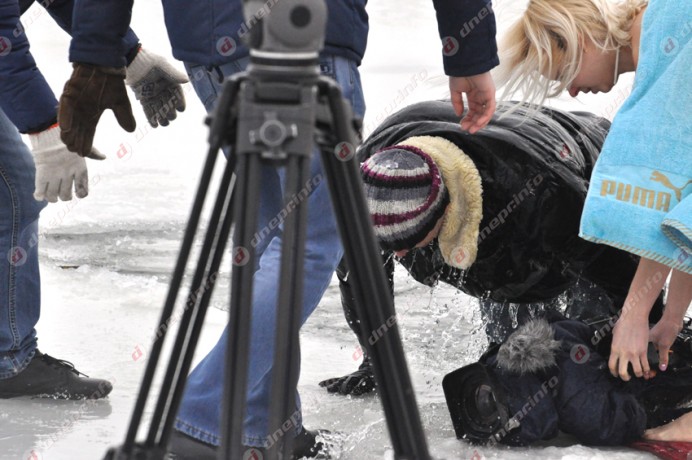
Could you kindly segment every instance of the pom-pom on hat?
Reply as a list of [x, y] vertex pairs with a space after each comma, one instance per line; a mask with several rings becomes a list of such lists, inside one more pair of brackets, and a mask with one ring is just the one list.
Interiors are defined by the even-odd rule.
[[381, 149], [365, 161], [361, 167], [367, 201], [376, 234], [381, 246], [385, 249], [395, 251], [411, 249], [425, 238], [443, 215], [449, 202], [449, 195], [437, 166], [430, 156], [417, 147], [405, 145], [397, 145]]

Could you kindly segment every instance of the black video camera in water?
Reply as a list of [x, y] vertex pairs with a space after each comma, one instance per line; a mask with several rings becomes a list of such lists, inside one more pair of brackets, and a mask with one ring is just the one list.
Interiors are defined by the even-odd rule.
[[[567, 319], [556, 313], [546, 313], [546, 318], [533, 320], [523, 325], [501, 345], [491, 346], [478, 361], [447, 374], [442, 384], [450, 415], [457, 438], [483, 444], [529, 445], [533, 442], [552, 439], [561, 430], [572, 434], [581, 442], [593, 445], [626, 444], [640, 437], [645, 425], [657, 426], [690, 409], [680, 409], [692, 401], [692, 320], [688, 319], [671, 349], [668, 369], [649, 380], [637, 379], [626, 382], [611, 376], [607, 364], [611, 337], [603, 337], [603, 343], [594, 341], [594, 327], [581, 322]], [[652, 370], [658, 368], [658, 352], [650, 343], [648, 355]]]

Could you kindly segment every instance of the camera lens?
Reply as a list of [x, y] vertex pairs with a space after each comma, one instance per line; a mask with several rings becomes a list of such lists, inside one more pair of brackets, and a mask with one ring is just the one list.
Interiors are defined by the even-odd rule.
[[490, 422], [496, 420], [498, 415], [497, 412], [497, 407], [494, 395], [490, 386], [484, 384], [478, 387], [475, 394], [475, 402], [479, 419], [486, 422]]
[[493, 388], [486, 383], [477, 381], [463, 387], [463, 407], [461, 415], [461, 422], [465, 429], [465, 432], [472, 438], [487, 438], [498, 428], [501, 423]]

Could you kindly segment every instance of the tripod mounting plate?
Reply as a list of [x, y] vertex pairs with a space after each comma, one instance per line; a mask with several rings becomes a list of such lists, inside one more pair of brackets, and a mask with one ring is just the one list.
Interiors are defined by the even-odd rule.
[[[258, 153], [266, 160], [285, 160], [290, 155], [309, 156], [312, 151], [316, 113], [317, 88], [310, 84], [247, 80], [241, 83], [239, 99], [241, 116], [237, 120], [236, 151], [238, 155]], [[280, 95], [280, 98], [273, 98], [273, 95]]]

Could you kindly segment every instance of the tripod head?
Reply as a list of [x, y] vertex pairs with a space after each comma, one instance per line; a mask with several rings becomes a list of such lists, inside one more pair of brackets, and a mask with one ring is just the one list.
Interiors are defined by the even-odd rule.
[[246, 23], [254, 26], [243, 38], [250, 50], [251, 64], [248, 69], [249, 73], [258, 72], [264, 74], [282, 74], [290, 73], [300, 75], [320, 73], [316, 67], [320, 51], [323, 47], [327, 20], [327, 8], [324, 0], [245, 0], [244, 5], [244, 12]]

